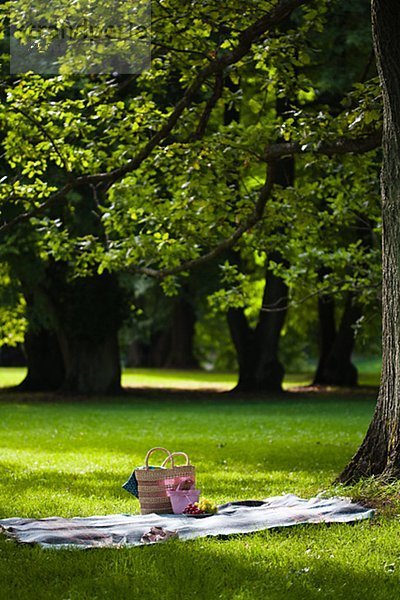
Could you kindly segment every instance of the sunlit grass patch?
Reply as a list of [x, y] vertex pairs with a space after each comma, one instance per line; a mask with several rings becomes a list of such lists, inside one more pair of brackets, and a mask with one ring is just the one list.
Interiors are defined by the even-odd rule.
[[[184, 371], [163, 369], [137, 368], [139, 369], [124, 369], [122, 377], [122, 385], [127, 388], [146, 388], [188, 390], [207, 390], [221, 392], [232, 390], [235, 386], [237, 381], [237, 375], [233, 373], [225, 373], [191, 370]], [[26, 373], [26, 369], [22, 367], [0, 367], [0, 388], [18, 385], [23, 379]], [[359, 377], [360, 385], [379, 385], [379, 365], [377, 360], [362, 363]], [[311, 371], [307, 373], [287, 373], [284, 380], [284, 390], [309, 385], [314, 377]]]
[[[260, 498], [287, 493], [308, 497], [320, 492], [350, 494], [367, 502], [379, 495], [371, 483], [348, 490], [331, 487], [332, 482], [360, 443], [372, 414], [375, 399], [357, 399], [303, 397], [231, 401], [230, 396], [182, 396], [175, 402], [170, 395], [156, 400], [139, 394], [122, 398], [69, 402], [65, 399], [50, 398], [44, 403], [26, 396], [6, 394], [0, 397], [0, 516], [65, 516], [139, 512], [138, 502], [120, 487], [135, 466], [142, 464], [147, 450], [155, 444], [187, 451], [197, 468], [198, 485], [206, 497], [219, 503], [235, 499]], [[374, 520], [353, 525], [314, 525], [268, 531], [225, 539], [202, 539], [145, 548], [81, 551], [44, 551], [38, 548], [21, 547], [0, 537], [0, 598], [55, 599], [132, 598], [132, 588], [141, 600], [198, 598], [206, 600], [257, 599], [302, 599], [385, 600], [398, 597], [400, 558], [398, 543], [400, 527], [395, 511], [386, 512], [385, 503], [374, 503], [382, 510]], [[391, 490], [392, 496], [398, 492], [395, 485]]]

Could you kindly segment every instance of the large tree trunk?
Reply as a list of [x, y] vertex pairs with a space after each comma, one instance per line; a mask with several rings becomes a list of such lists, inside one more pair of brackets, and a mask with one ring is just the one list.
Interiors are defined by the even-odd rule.
[[376, 409], [365, 439], [355, 456], [340, 476], [340, 480], [346, 482], [353, 481], [365, 476], [380, 475], [388, 478], [400, 476], [400, 158], [400, 3], [396, 0], [372, 0], [373, 35], [379, 75], [382, 86], [384, 111], [382, 190], [383, 238], [382, 299], [383, 324], [382, 331], [382, 344], [383, 356], [381, 384]]
[[53, 331], [40, 327], [33, 330], [28, 330], [25, 336], [24, 348], [27, 361], [27, 374], [25, 378], [18, 387], [22, 391], [32, 392], [41, 391], [55, 391], [59, 390], [64, 380], [65, 370], [61, 352], [57, 337]]
[[[28, 365], [28, 373], [20, 388], [27, 391], [60, 391], [78, 394], [107, 394], [120, 392], [121, 371], [119, 355], [118, 332], [122, 317], [122, 297], [116, 277], [106, 274], [72, 280], [68, 280], [67, 269], [65, 265], [53, 263], [48, 265], [40, 282], [31, 287], [27, 281], [23, 281], [24, 292], [28, 306], [28, 319], [36, 324], [29, 329], [25, 342]], [[46, 323], [38, 324], [45, 314]]]
[[46, 305], [38, 287], [34, 284], [29, 276], [29, 269], [36, 270], [38, 265], [33, 255], [26, 271], [15, 269], [20, 280], [27, 308], [26, 316], [28, 323], [28, 327], [24, 337], [24, 351], [26, 359], [27, 373], [23, 381], [17, 386], [18, 390], [29, 392], [46, 391], [55, 391], [59, 390], [64, 380], [65, 372], [64, 363], [58, 338], [53, 327], [54, 323], [48, 313], [43, 317]]
[[23, 348], [23, 344], [19, 344], [16, 346], [12, 346], [4, 345], [0, 347], [0, 366], [7, 367], [25, 367], [27, 364], [26, 355]]
[[328, 385], [354, 387], [358, 382], [358, 371], [351, 361], [355, 340], [354, 325], [361, 315], [360, 308], [355, 303], [352, 295], [348, 293], [339, 327], [336, 331], [335, 318], [335, 304], [332, 296], [323, 296], [318, 300], [320, 335], [320, 357], [313, 383], [315, 385]]
[[97, 275], [71, 281], [66, 280], [64, 270], [58, 267], [47, 279], [45, 292], [47, 296], [63, 358], [65, 370], [65, 377], [61, 387], [62, 391], [79, 394], [109, 394], [119, 392], [121, 375], [118, 336], [122, 315], [122, 300], [117, 277], [107, 274]]
[[[267, 268], [262, 308], [260, 312], [259, 321], [256, 328], [252, 329], [249, 325], [245, 315], [243, 309], [229, 309], [228, 314], [228, 323], [233, 341], [237, 354], [239, 369], [239, 378], [235, 391], [246, 392], [272, 392], [281, 391], [284, 373], [284, 369], [278, 357], [280, 337], [287, 310], [287, 300], [288, 290], [282, 279], [276, 276]], [[279, 255], [270, 256], [271, 260], [280, 261]]]
[[60, 335], [62, 352], [65, 366], [65, 377], [60, 388], [63, 392], [83, 394], [112, 394], [121, 392], [121, 372], [118, 341], [117, 331], [111, 331], [100, 339], [95, 340], [86, 338], [70, 337], [64, 333]]

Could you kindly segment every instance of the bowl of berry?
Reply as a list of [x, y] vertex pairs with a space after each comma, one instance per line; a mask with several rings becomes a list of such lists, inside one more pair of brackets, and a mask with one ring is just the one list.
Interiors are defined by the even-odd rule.
[[187, 516], [192, 517], [202, 518], [213, 515], [217, 512], [217, 506], [207, 499], [203, 499], [198, 502], [188, 504], [183, 511], [183, 514]]

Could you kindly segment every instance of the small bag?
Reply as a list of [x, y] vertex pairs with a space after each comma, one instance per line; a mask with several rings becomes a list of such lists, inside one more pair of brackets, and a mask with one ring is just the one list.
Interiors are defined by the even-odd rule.
[[[175, 490], [167, 490], [167, 494], [169, 497], [171, 502], [172, 508], [174, 514], [182, 514], [185, 508], [190, 504], [198, 502], [200, 494], [200, 490], [195, 489], [193, 480], [189, 478], [184, 479], [186, 480], [181, 481]], [[191, 486], [187, 489], [184, 488], [189, 484]]]
[[[195, 467], [191, 465], [188, 455], [183, 452], [170, 453], [166, 448], [156, 447], [148, 451], [145, 460], [145, 466], [142, 468], [135, 469], [134, 474], [137, 479], [139, 500], [142, 514], [156, 513], [159, 514], [168, 514], [173, 513], [171, 502], [167, 492], [171, 490], [175, 490], [182, 481], [190, 478], [195, 484]], [[157, 450], [167, 453], [167, 457], [161, 465], [161, 467], [155, 468], [149, 466], [149, 457]], [[179, 455], [186, 457], [186, 464], [181, 466], [175, 466], [175, 457]], [[167, 468], [166, 466], [170, 461], [171, 467]]]

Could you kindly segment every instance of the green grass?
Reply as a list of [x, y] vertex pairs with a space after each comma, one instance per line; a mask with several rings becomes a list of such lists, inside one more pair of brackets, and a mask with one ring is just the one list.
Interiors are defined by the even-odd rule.
[[[205, 496], [219, 503], [233, 499], [258, 498], [289, 492], [308, 497], [328, 488], [360, 443], [373, 411], [374, 399], [355, 396], [346, 399], [333, 395], [303, 397], [295, 394], [266, 401], [234, 399], [227, 395], [181, 391], [175, 395], [153, 391], [109, 399], [88, 399], [79, 401], [42, 395], [28, 397], [4, 392], [0, 396], [0, 517], [19, 516], [33, 517], [87, 515], [138, 511], [138, 502], [120, 488], [133, 467], [142, 463], [146, 450], [154, 445], [186, 450], [196, 465], [198, 484]], [[351, 525], [312, 525], [269, 531], [226, 539], [201, 539], [188, 542], [172, 541], [165, 545], [130, 549], [101, 549], [89, 551], [47, 551], [34, 547], [24, 547], [0, 537], [0, 599], [148, 599], [177, 600], [302, 599], [385, 600], [398, 598], [400, 563], [399, 537], [400, 524], [393, 511], [368, 522]], [[355, 489], [357, 496], [374, 496], [372, 489]]]
[[[216, 373], [197, 370], [191, 371], [161, 370], [140, 368], [142, 369], [125, 369], [122, 378], [122, 383], [124, 387], [142, 388], [141, 387], [161, 388], [214, 390], [215, 391], [228, 391], [234, 387], [238, 377], [232, 373]], [[380, 364], [379, 360], [363, 360], [358, 362], [360, 385], [378, 385]], [[26, 372], [25, 368], [0, 368], [0, 388], [16, 385], [22, 381]], [[312, 381], [312, 372], [299, 374], [286, 374], [284, 384], [285, 389], [295, 386], [306, 386]]]

